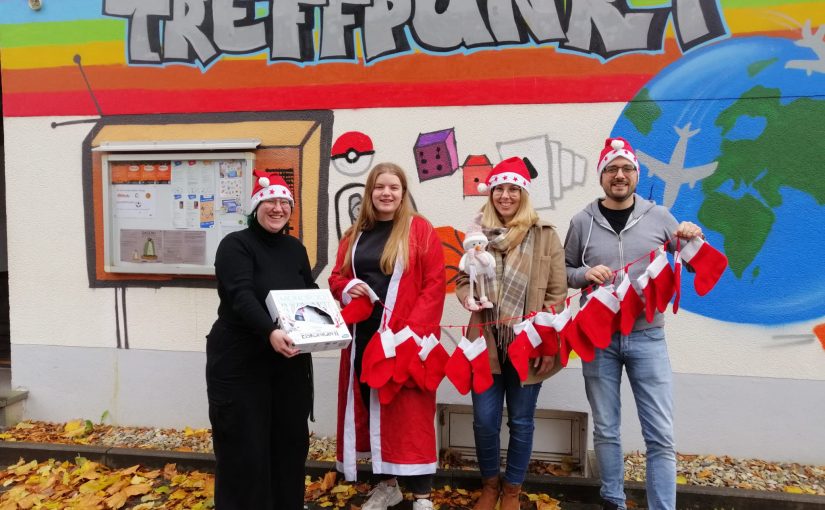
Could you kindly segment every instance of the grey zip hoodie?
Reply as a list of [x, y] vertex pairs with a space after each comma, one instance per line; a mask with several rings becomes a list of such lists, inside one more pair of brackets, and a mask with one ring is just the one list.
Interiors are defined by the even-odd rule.
[[[589, 204], [572, 218], [565, 242], [565, 253], [568, 287], [580, 289], [592, 283], [585, 279], [585, 274], [590, 267], [604, 265], [614, 270], [623, 270], [625, 265], [640, 258], [641, 260], [629, 267], [629, 277], [634, 280], [642, 274], [650, 261], [647, 255], [673, 237], [679, 223], [666, 208], [635, 194], [635, 206], [623, 230], [618, 235], [598, 208], [599, 198]], [[662, 313], [656, 312], [653, 322], [648, 323], [643, 312], [634, 325], [634, 331], [665, 325]], [[617, 275], [615, 283], [619, 284], [624, 274], [620, 271]], [[672, 252], [675, 248], [675, 243], [671, 242], [667, 249]]]

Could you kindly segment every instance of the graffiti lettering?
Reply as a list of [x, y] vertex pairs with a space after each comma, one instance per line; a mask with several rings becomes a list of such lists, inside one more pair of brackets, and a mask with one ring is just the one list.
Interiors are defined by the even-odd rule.
[[[557, 44], [566, 51], [609, 58], [632, 52], [662, 50], [667, 23], [672, 13], [675, 32], [682, 52], [725, 35], [726, 29], [716, 0], [674, 0], [671, 7], [631, 8], [625, 0], [394, 0], [270, 0], [266, 2], [251, 0], [103, 0], [104, 15], [128, 19], [128, 62], [137, 64], [192, 63], [208, 64], [223, 54], [246, 54], [268, 49], [270, 61], [315, 62], [358, 59], [356, 45], [361, 44], [366, 62], [407, 52], [414, 46], [435, 53], [446, 53], [464, 49], [521, 45]], [[269, 7], [257, 13], [256, 6]]]

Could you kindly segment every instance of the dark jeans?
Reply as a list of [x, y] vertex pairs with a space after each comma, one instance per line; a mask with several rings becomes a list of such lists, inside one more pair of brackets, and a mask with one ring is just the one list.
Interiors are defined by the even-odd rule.
[[381, 480], [387, 480], [397, 478], [401, 487], [414, 494], [430, 494], [433, 486], [434, 475], [430, 474], [420, 475], [400, 476], [381, 474]]
[[234, 331], [218, 321], [207, 337], [207, 359], [206, 374], [210, 421], [212, 425], [213, 445], [216, 458], [215, 510], [303, 510], [305, 466], [309, 445], [308, 417], [311, 405], [310, 354], [304, 354], [288, 359], [274, 352], [266, 339]]
[[473, 424], [476, 449], [480, 472], [483, 478], [498, 476], [500, 472], [500, 432], [503, 415], [503, 406], [506, 398], [508, 414], [509, 442], [507, 452], [507, 463], [504, 478], [508, 483], [518, 485], [523, 483], [532, 452], [534, 426], [534, 417], [541, 383], [522, 386], [515, 370], [509, 360], [502, 365], [502, 373], [493, 375], [493, 385], [483, 393], [472, 392], [474, 420]]

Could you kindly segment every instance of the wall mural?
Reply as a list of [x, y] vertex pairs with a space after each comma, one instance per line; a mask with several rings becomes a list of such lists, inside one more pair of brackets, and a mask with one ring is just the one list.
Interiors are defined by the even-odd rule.
[[[825, 276], [816, 271], [788, 286], [789, 261], [820, 252], [825, 242], [825, 216], [825, 189], [819, 176], [824, 145], [820, 123], [825, 113], [825, 0], [790, 0], [673, 0], [668, 6], [652, 0], [634, 2], [598, 0], [540, 1], [406, 0], [303, 0], [291, 2], [208, 0], [63, 0], [49, 2], [37, 13], [16, 2], [0, 2], [3, 100], [5, 116], [46, 116], [298, 111], [392, 107], [615, 102], [626, 105], [618, 119], [605, 119], [614, 135], [628, 136], [639, 151], [643, 177], [639, 193], [669, 207], [677, 217], [697, 221], [728, 256], [731, 264], [715, 291], [702, 299], [685, 292], [681, 307], [704, 316], [737, 323], [779, 325], [821, 319], [825, 300]], [[527, 138], [494, 141], [498, 155], [472, 149], [475, 141], [442, 124], [409, 141], [419, 182], [452, 178], [461, 169], [459, 196], [478, 196], [475, 187], [495, 162], [510, 155], [528, 156], [537, 170], [536, 206], [553, 210], [564, 192], [587, 182], [589, 161], [554, 135], [539, 133]], [[340, 175], [359, 178], [368, 170], [376, 151], [369, 135], [348, 124], [332, 145], [330, 165]], [[358, 212], [360, 187], [348, 184], [335, 192], [336, 233], [340, 237]], [[461, 232], [451, 227], [438, 227], [446, 253], [460, 245]], [[799, 331], [799, 340], [825, 342], [822, 323], [810, 331]]]
[[[620, 1], [592, 0], [557, 1], [397, 0], [307, 0], [278, 2], [245, 0], [64, 0], [44, 2], [42, 10], [32, 12], [24, 2], [0, 2], [0, 46], [3, 50], [4, 113], [11, 116], [86, 115], [96, 111], [72, 65], [73, 56], [79, 53], [95, 86], [100, 107], [109, 114], [185, 113], [418, 106], [630, 101], [643, 84], [668, 65], [704, 47], [727, 39], [755, 35], [790, 37], [797, 29], [775, 19], [825, 11], [822, 0], [806, 3], [801, 0], [731, 0], [723, 4], [712, 0], [675, 0], [669, 5], [654, 0]], [[821, 24], [825, 15], [817, 14], [811, 22]]]
[[[728, 321], [762, 324], [780, 324], [821, 318], [825, 299], [825, 276], [816, 271], [788, 286], [789, 262], [807, 254], [819, 253], [825, 242], [825, 230], [810, 228], [825, 221], [825, 187], [819, 177], [824, 143], [821, 134], [821, 120], [825, 114], [825, 70], [822, 66], [825, 55], [825, 24], [811, 37], [811, 24], [807, 20], [796, 38], [748, 37], [732, 39], [704, 47], [670, 65], [644, 86], [615, 123], [612, 133], [633, 139], [643, 170], [647, 168], [649, 188], [640, 192], [671, 208], [676, 216], [703, 224], [711, 242], [723, 247], [731, 265], [713, 293], [702, 299], [687, 293], [681, 306], [696, 313]], [[691, 99], [670, 100], [674, 95]], [[788, 305], [778, 306], [779, 296]]]

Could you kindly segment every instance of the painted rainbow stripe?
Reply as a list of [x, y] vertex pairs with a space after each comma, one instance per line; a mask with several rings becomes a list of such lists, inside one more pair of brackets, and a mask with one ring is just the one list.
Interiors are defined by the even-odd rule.
[[[682, 56], [669, 27], [664, 51], [658, 54], [631, 54], [603, 62], [595, 58], [556, 51], [555, 47], [524, 47], [441, 56], [418, 53], [384, 60], [368, 66], [350, 63], [328, 63], [300, 66], [290, 63], [267, 63], [265, 52], [244, 57], [224, 57], [205, 70], [195, 66], [171, 65], [165, 67], [127, 66], [125, 60], [126, 21], [102, 16], [99, 3], [80, 0], [49, 2], [39, 14], [21, 6], [22, 2], [0, 0], [0, 63], [2, 67], [3, 105], [5, 116], [97, 115], [74, 57], [80, 55], [85, 73], [105, 115], [152, 113], [454, 105], [627, 101], [657, 72]], [[758, 35], [799, 38], [799, 26], [808, 19], [814, 27], [825, 24], [825, 0], [806, 2], [790, 0], [735, 0], [722, 2], [723, 12], [731, 37]], [[633, 5], [657, 4], [651, 0]]]

